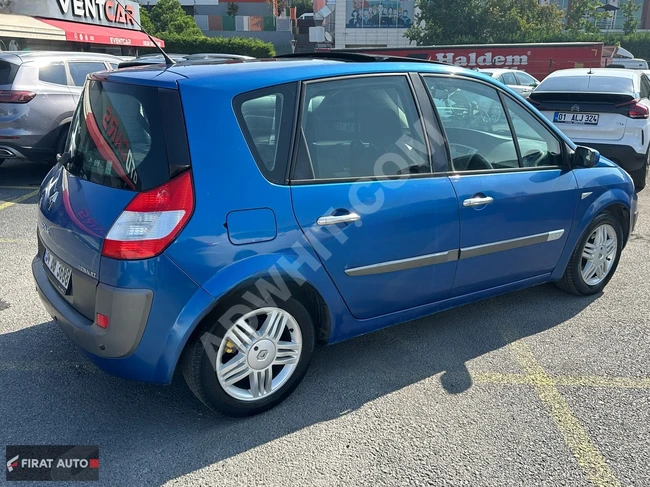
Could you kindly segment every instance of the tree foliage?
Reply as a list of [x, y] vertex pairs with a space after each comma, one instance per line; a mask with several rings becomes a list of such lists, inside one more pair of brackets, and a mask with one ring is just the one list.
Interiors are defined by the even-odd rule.
[[573, 0], [567, 16], [567, 24], [569, 31], [576, 32], [598, 33], [600, 30], [597, 25], [599, 21], [609, 17], [609, 13], [599, 8], [603, 6], [602, 0]]
[[314, 11], [313, 0], [291, 0], [291, 6], [296, 8], [296, 16], [299, 17], [305, 13], [310, 13]]
[[151, 9], [150, 18], [153, 24], [156, 35], [164, 37], [167, 35], [179, 34], [185, 37], [202, 36], [204, 35], [197, 25], [193, 17], [186, 14], [178, 0], [158, 0], [157, 4]]
[[140, 8], [140, 25], [143, 30], [151, 35], [156, 34], [156, 29], [150, 17], [148, 10], [144, 8]]
[[620, 9], [624, 19], [623, 30], [624, 34], [628, 35], [635, 33], [638, 25], [638, 21], [636, 15], [641, 6], [642, 5], [638, 4], [633, 0], [625, 0], [621, 5]]
[[232, 1], [228, 3], [226, 14], [227, 12], [227, 15], [233, 17], [237, 15], [239, 9], [239, 5], [236, 3]]
[[416, 14], [415, 21], [406, 34], [407, 38], [419, 45], [498, 42], [516, 42], [525, 35], [549, 35], [561, 33], [563, 26], [563, 12], [556, 4], [540, 5], [537, 0], [416, 0], [420, 11]]

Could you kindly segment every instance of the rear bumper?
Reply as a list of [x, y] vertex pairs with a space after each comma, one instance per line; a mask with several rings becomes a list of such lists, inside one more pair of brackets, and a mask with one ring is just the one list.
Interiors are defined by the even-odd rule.
[[638, 153], [633, 147], [624, 145], [604, 144], [582, 143], [578, 141], [573, 141], [579, 145], [584, 145], [590, 147], [599, 151], [603, 156], [617, 164], [628, 172], [634, 171], [642, 168], [646, 161], [646, 153]]
[[97, 285], [95, 311], [111, 318], [109, 327], [105, 329], [97, 325], [96, 321], [92, 322], [78, 312], [67, 302], [61, 296], [48, 279], [42, 260], [38, 255], [32, 262], [32, 269], [38, 293], [46, 309], [66, 335], [84, 350], [99, 357], [108, 358], [126, 357], [134, 352], [142, 337], [150, 311], [153, 299], [153, 291], [144, 289], [123, 289], [105, 285], [101, 283]]

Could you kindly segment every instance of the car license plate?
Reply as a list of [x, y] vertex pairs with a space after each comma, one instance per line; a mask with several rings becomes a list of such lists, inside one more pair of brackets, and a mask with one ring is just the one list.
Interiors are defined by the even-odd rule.
[[579, 113], [555, 112], [553, 121], [557, 123], [580, 124], [597, 125], [599, 120], [599, 114]]
[[62, 263], [49, 251], [45, 249], [43, 260], [45, 264], [55, 278], [67, 293], [72, 271], [71, 268], [67, 266]]

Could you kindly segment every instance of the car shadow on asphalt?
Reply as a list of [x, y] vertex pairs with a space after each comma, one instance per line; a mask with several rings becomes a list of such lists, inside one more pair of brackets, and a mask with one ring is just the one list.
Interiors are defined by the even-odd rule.
[[[8, 444], [99, 444], [102, 461], [101, 482], [113, 485], [157, 485], [223, 460], [316, 424], [335, 419], [358, 409], [372, 401], [424, 380], [436, 377], [447, 394], [461, 394], [473, 386], [468, 367], [481, 370], [483, 356], [496, 351], [497, 364], [511, 360], [504, 348], [508, 343], [499, 330], [506, 326], [516, 330], [520, 337], [529, 337], [562, 324], [579, 313], [599, 296], [584, 298], [568, 295], [549, 284], [472, 304], [316, 350], [309, 373], [294, 394], [275, 409], [251, 418], [233, 419], [209, 411], [193, 397], [179, 376], [167, 387], [141, 384], [114, 378], [96, 369], [70, 341], [50, 322], [0, 336], [0, 389], [3, 395], [1, 416], [12, 419], [0, 426], [0, 436]], [[513, 359], [508, 367], [517, 367]]]
[[4, 186], [32, 186], [36, 189], [38, 189], [42, 181], [52, 167], [52, 165], [43, 163], [19, 160], [5, 160], [0, 167], [0, 190]]

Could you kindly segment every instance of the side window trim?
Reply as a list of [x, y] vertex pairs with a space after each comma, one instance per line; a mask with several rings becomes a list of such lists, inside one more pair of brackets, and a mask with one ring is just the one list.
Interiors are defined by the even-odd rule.
[[497, 89], [497, 95], [507, 120], [509, 129], [513, 140], [518, 160], [519, 169], [523, 168], [523, 161], [518, 138], [517, 133], [514, 126], [510, 112], [505, 102], [504, 93], [500, 90]]
[[[478, 174], [494, 174], [516, 172], [542, 171], [562, 169], [570, 169], [571, 167], [566, 164], [568, 149], [567, 143], [548, 127], [547, 122], [535, 113], [527, 109], [521, 102], [499, 88], [487, 82], [469, 77], [447, 74], [439, 74], [419, 73], [426, 88], [426, 82], [423, 80], [428, 77], [435, 78], [457, 78], [464, 79], [486, 85], [496, 90], [509, 121], [509, 125], [518, 155], [519, 163], [520, 167], [516, 168], [497, 169], [489, 170], [457, 171], [454, 167], [446, 131], [443, 125], [429, 89], [427, 89], [427, 94], [435, 114], [437, 123], [443, 136], [449, 160], [449, 171], [441, 174], [460, 176]], [[518, 104], [537, 120], [559, 143], [562, 151], [562, 159], [565, 164], [562, 166], [553, 166], [521, 167], [522, 161], [519, 152], [518, 141], [515, 141], [516, 136], [512, 129], [512, 124], [509, 113], [505, 106], [504, 101], [501, 97], [506, 97]]]
[[[334, 76], [304, 81], [300, 82], [298, 101], [296, 109], [295, 125], [293, 133], [293, 140], [288, 185], [295, 185], [322, 184], [362, 181], [388, 180], [404, 178], [404, 175], [351, 177], [319, 179], [294, 179], [297, 163], [298, 149], [303, 136], [302, 129], [302, 120], [307, 89], [307, 85], [347, 79], [381, 77], [401, 77], [406, 79], [417, 112], [420, 119], [420, 124], [423, 136], [427, 139], [427, 132], [415, 87], [409, 73], [399, 72], [387, 72], [385, 73], [376, 73]], [[429, 173], [413, 174], [408, 174], [408, 179], [440, 176], [446, 174], [434, 171], [430, 144], [428, 140], [424, 141], [427, 152], [426, 156], [429, 163]]]

